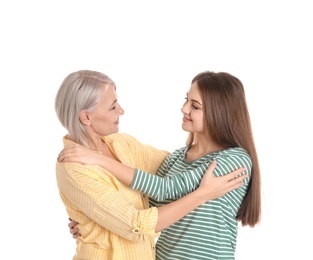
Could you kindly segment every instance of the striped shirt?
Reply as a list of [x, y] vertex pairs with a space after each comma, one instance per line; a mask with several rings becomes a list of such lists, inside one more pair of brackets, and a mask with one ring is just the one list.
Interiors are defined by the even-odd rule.
[[150, 206], [159, 206], [167, 204], [180, 198], [196, 189], [207, 168], [213, 160], [217, 160], [217, 165], [213, 173], [216, 176], [221, 176], [233, 171], [244, 166], [249, 177], [244, 180], [245, 184], [241, 187], [226, 194], [223, 197], [206, 202], [177, 222], [162, 231], [156, 245], [156, 259], [164, 260], [171, 259], [187, 260], [194, 259], [198, 260], [203, 259], [234, 259], [237, 237], [237, 230], [238, 224], [236, 220], [236, 216], [241, 203], [246, 193], [251, 175], [252, 162], [247, 152], [241, 148], [231, 148], [208, 154], [197, 160], [189, 162], [185, 160], [188, 147], [184, 147], [175, 151], [167, 158], [161, 166], [156, 176], [141, 170], [136, 169], [134, 178], [131, 187], [138, 190], [147, 193], [150, 197]]
[[[155, 239], [160, 234], [155, 232], [155, 226], [157, 222], [158, 214], [157, 208], [153, 207], [149, 209], [148, 200], [146, 195], [123, 185], [112, 175], [102, 168], [96, 165], [85, 165], [78, 163], [56, 163], [56, 170], [57, 183], [62, 200], [70, 217], [79, 223], [78, 227], [81, 234], [81, 236], [75, 240], [77, 245], [76, 254], [72, 259], [77, 259], [140, 260], [151, 260], [155, 259]], [[103, 138], [113, 154], [123, 163], [132, 167], [138, 167], [155, 173], [168, 154], [168, 152], [158, 150], [148, 145], [143, 145], [131, 136], [124, 134], [114, 134]], [[66, 146], [75, 144], [64, 136], [64, 145]]]

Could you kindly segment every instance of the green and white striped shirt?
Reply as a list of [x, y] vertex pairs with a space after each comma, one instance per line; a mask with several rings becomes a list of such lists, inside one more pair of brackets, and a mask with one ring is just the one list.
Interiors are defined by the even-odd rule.
[[202, 177], [210, 164], [213, 160], [217, 160], [217, 165], [213, 173], [216, 176], [221, 176], [229, 173], [241, 167], [245, 167], [248, 178], [244, 179], [245, 185], [226, 194], [223, 197], [206, 202], [177, 222], [162, 231], [156, 245], [156, 250], [157, 259], [161, 260], [172, 259], [178, 260], [223, 259], [234, 259], [237, 237], [237, 232], [238, 224], [236, 220], [236, 216], [241, 203], [246, 193], [249, 183], [251, 175], [252, 163], [249, 155], [243, 148], [231, 148], [208, 154], [197, 160], [189, 162], [185, 160], [188, 147], [184, 147], [176, 150], [166, 158], [155, 176], [139, 169], [136, 169], [134, 178], [131, 187], [147, 194], [150, 196], [150, 206], [161, 206], [174, 201], [193, 191], [198, 187]]

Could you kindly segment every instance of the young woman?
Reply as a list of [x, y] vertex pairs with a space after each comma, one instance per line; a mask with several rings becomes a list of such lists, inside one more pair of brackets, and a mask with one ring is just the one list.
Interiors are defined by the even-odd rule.
[[[245, 176], [233, 178], [243, 172], [242, 168], [222, 178], [216, 178], [211, 175], [214, 167], [206, 165], [207, 173], [203, 178], [198, 189], [178, 200], [159, 207], [148, 207], [148, 200], [146, 195], [130, 188], [121, 183], [110, 173], [102, 167], [92, 164], [93, 162], [83, 164], [70, 161], [65, 152], [60, 154], [56, 167], [57, 182], [62, 200], [70, 217], [79, 223], [79, 231], [81, 235], [76, 239], [77, 245], [76, 254], [73, 259], [110, 259], [149, 260], [155, 259], [154, 239], [159, 236], [159, 231], [171, 225], [208, 200], [214, 199], [221, 196], [231, 190], [240, 187]], [[142, 144], [130, 135], [118, 133], [119, 118], [124, 112], [117, 101], [116, 87], [113, 81], [104, 74], [93, 71], [78, 71], [70, 74], [65, 78], [58, 91], [55, 101], [55, 107], [57, 115], [62, 125], [67, 129], [68, 133], [63, 139], [65, 148], [78, 146], [95, 156], [105, 156], [115, 163], [120, 162], [129, 167], [141, 169], [147, 172], [155, 173], [168, 154], [167, 152], [158, 150], [150, 146]], [[63, 161], [67, 163], [59, 163]]]

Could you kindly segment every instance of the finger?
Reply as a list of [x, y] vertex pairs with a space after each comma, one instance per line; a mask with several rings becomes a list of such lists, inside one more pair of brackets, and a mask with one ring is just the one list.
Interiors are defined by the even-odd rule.
[[245, 173], [228, 181], [229, 185], [230, 184], [232, 185], [229, 187], [233, 188], [237, 188], [243, 186], [245, 184], [244, 179], [248, 178], [248, 175]]
[[73, 235], [79, 232], [79, 229], [77, 228], [71, 228], [70, 231], [71, 234]]
[[62, 152], [58, 155], [57, 161], [58, 159], [58, 162], [62, 162], [63, 161], [63, 157]]
[[207, 174], [212, 174], [217, 164], [218, 163], [214, 160], [209, 166], [207, 170], [206, 169], [206, 174], [209, 173]]
[[248, 177], [248, 175], [244, 173], [245, 174], [243, 174], [239, 176], [234, 178], [235, 179], [233, 179], [229, 181], [238, 182], [244, 182], [242, 181]]
[[77, 233], [73, 235], [73, 239], [74, 237], [75, 239], [79, 237], [80, 236], [82, 235], [79, 233]]
[[64, 156], [64, 154], [70, 154], [74, 152], [75, 152], [75, 146], [71, 145], [73, 146], [67, 146], [63, 148], [59, 154], [59, 157]]
[[68, 227], [72, 228], [76, 226], [78, 223], [78, 222], [72, 220], [68, 225]]
[[231, 181], [231, 180], [239, 177], [245, 170], [245, 168], [241, 167], [243, 168], [240, 168], [226, 175], [223, 175], [228, 178], [229, 181]]
[[70, 161], [72, 154], [68, 152], [69, 153], [61, 153], [58, 158], [58, 161], [61, 162], [65, 162]]
[[242, 182], [237, 182], [233, 184], [229, 187], [228, 192], [234, 190], [243, 186], [245, 184]]

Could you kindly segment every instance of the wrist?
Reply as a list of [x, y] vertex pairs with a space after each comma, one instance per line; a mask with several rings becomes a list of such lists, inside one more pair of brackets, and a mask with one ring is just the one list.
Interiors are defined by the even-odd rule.
[[102, 154], [98, 154], [96, 157], [96, 164], [106, 169], [106, 156]]
[[191, 193], [198, 204], [199, 205], [204, 204], [207, 200], [208, 202], [207, 196], [205, 196], [205, 193], [204, 193], [202, 188], [199, 188], [197, 189]]

